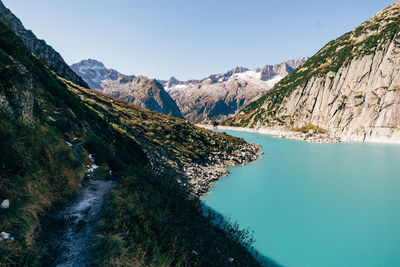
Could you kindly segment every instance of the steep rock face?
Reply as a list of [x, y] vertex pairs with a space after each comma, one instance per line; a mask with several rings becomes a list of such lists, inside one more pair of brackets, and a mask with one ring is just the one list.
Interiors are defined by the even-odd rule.
[[258, 128], [295, 129], [308, 125], [314, 125], [340, 137], [344, 140], [400, 142], [400, 35], [400, 2], [396, 2], [354, 30], [335, 40], [330, 42], [300, 68], [277, 84], [274, 88], [263, 97], [247, 106], [235, 117], [227, 121], [225, 125]]
[[97, 90], [103, 90], [102, 82], [112, 80], [110, 81], [120, 80], [122, 85], [126, 81], [131, 81], [136, 76], [132, 75], [130, 76], [122, 74], [115, 70], [106, 68], [103, 63], [93, 59], [89, 59], [87, 60], [83, 60], [78, 63], [72, 65], [71, 69], [78, 75], [88, 84], [90, 89]]
[[74, 82], [75, 83], [85, 87], [87, 87], [87, 85], [79, 76], [75, 74], [65, 62], [59, 53], [57, 52], [43, 40], [39, 40], [32, 31], [25, 29], [21, 21], [8, 9], [4, 5], [0, 0], [0, 21], [7, 25], [23, 42], [30, 52], [34, 54], [38, 58], [43, 60], [48, 66], [51, 70], [55, 71], [58, 75]]
[[88, 59], [72, 65], [71, 68], [87, 82], [92, 90], [99, 90], [108, 95], [120, 98], [128, 102], [147, 109], [166, 114], [172, 113], [173, 116], [183, 118], [183, 117], [178, 107], [174, 101], [159, 82], [155, 80], [152, 80], [144, 76], [135, 77], [134, 75], [124, 75], [115, 70], [106, 68], [103, 63], [92, 59]]
[[1, 49], [0, 58], [0, 114], [3, 116], [12, 116], [21, 120], [27, 123], [33, 123], [33, 86], [32, 77], [28, 70], [21, 64], [10, 56], [6, 55]]
[[207, 78], [201, 80], [179, 81], [172, 77], [167, 81], [160, 81], [165, 87], [167, 91], [176, 102], [185, 117], [193, 123], [198, 123], [208, 118], [218, 121], [223, 121], [232, 116], [243, 106], [257, 99], [263, 95], [269, 90], [281, 79], [285, 77], [304, 62], [306, 58], [290, 61], [277, 65], [268, 65], [262, 68], [251, 70], [242, 67], [238, 67], [227, 72], [227, 73], [212, 75]]

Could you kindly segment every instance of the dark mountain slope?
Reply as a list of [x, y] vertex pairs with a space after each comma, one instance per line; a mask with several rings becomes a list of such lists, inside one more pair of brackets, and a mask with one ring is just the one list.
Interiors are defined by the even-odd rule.
[[[0, 199], [10, 199], [9, 209], [0, 209], [0, 231], [8, 232], [15, 241], [0, 241], [0, 266], [35, 266], [42, 263], [48, 267], [46, 246], [38, 247], [51, 229], [41, 229], [40, 218], [46, 219], [46, 213], [57, 203], [66, 203], [69, 195], [77, 189], [84, 178], [87, 164], [90, 160], [88, 153], [92, 154], [96, 164], [100, 166], [95, 178], [108, 179], [111, 170], [113, 178], [119, 181], [119, 186], [110, 194], [100, 227], [101, 234], [97, 242], [98, 260], [97, 265], [134, 265], [139, 262], [143, 265], [169, 265], [225, 266], [228, 258], [234, 256], [236, 266], [253, 266], [258, 265], [245, 248], [237, 243], [242, 233], [233, 228], [228, 236], [202, 216], [202, 208], [198, 199], [189, 198], [189, 192], [177, 182], [177, 169], [173, 167], [182, 159], [194, 161], [212, 151], [233, 150], [245, 141], [239, 139], [196, 128], [185, 121], [138, 108], [121, 101], [117, 106], [113, 107], [114, 100], [70, 83], [61, 81], [35, 57], [6, 25], [0, 24]], [[164, 169], [154, 169], [148, 157], [163, 159], [164, 154], [176, 163], [165, 161]], [[171, 136], [161, 134], [159, 126], [169, 131]], [[137, 121], [133, 122], [131, 113], [136, 114]], [[79, 149], [78, 155], [74, 154], [74, 146]], [[84, 147], [77, 147], [78, 142], [82, 143]], [[83, 92], [78, 94], [77, 88]], [[86, 100], [83, 93], [88, 94]], [[172, 141], [166, 142], [169, 137]]]
[[57, 52], [43, 40], [38, 39], [32, 31], [25, 29], [21, 21], [8, 9], [4, 5], [0, 0], [0, 21], [4, 23], [9, 26], [12, 31], [21, 39], [28, 49], [31, 52], [37, 57], [47, 64], [51, 70], [55, 71], [58, 75], [74, 82], [82, 86], [87, 87], [87, 84], [77, 75], [76, 75], [64, 61], [60, 54]]

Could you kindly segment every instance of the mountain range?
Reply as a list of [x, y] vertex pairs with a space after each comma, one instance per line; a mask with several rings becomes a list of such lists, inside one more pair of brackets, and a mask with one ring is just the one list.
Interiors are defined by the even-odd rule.
[[221, 122], [236, 114], [239, 109], [262, 96], [274, 86], [279, 81], [292, 72], [307, 60], [307, 58], [301, 58], [274, 65], [267, 65], [262, 68], [252, 70], [242, 67], [237, 67], [225, 73], [210, 75], [209, 77], [199, 80], [180, 81], [173, 77], [166, 81], [159, 81], [164, 85], [165, 89], [176, 102], [184, 116], [186, 118], [193, 123], [199, 123], [206, 119], [210, 119]]
[[249, 104], [234, 117], [228, 120], [224, 125], [247, 127], [268, 130], [300, 130], [305, 129], [327, 132], [345, 141], [355, 141], [400, 142], [400, 2], [398, 1], [382, 11], [352, 31], [330, 42], [300, 67], [281, 81], [270, 91], [258, 100]]
[[142, 107], [166, 114], [172, 112], [173, 116], [184, 117], [193, 123], [198, 123], [208, 118], [217, 121], [223, 121], [236, 113], [242, 107], [248, 103], [259, 98], [269, 90], [280, 80], [292, 72], [308, 58], [302, 58], [289, 61], [276, 65], [269, 65], [253, 70], [241, 67], [237, 67], [225, 73], [212, 75], [201, 80], [180, 81], [173, 77], [168, 80], [152, 80], [144, 76], [125, 75], [115, 70], [106, 68], [103, 63], [93, 59], [83, 60], [70, 67], [88, 84], [91, 89], [99, 90], [108, 95], [120, 98]]
[[[23, 27], [22, 23], [0, 2], [0, 199], [2, 204], [0, 210], [0, 266], [51, 266], [64, 263], [63, 251], [48, 239], [54, 231], [50, 225], [68, 233], [72, 246], [67, 248], [74, 253], [75, 245], [82, 248], [86, 262], [78, 266], [277, 266], [274, 262], [264, 259], [253, 250], [251, 232], [222, 219], [198, 199], [210, 188], [210, 183], [227, 173], [227, 167], [255, 160], [260, 154], [260, 146], [226, 134], [201, 128], [180, 117], [186, 116], [191, 122], [200, 122], [206, 119], [225, 120], [224, 125], [259, 130], [304, 133], [306, 139], [316, 135], [325, 134], [336, 136], [345, 141], [371, 141], [400, 143], [400, 1], [396, 2], [350, 32], [330, 42], [309, 59], [304, 58], [254, 70], [238, 67], [226, 73], [213, 75], [201, 80], [181, 81], [174, 78], [164, 81], [119, 73], [94, 60], [83, 61], [70, 68], [56, 51]], [[99, 215], [88, 219], [89, 228], [83, 219], [91, 216], [91, 205], [84, 210], [81, 218], [67, 216], [51, 217], [58, 210], [68, 208], [70, 201], [88, 182], [113, 180], [117, 185], [108, 191]], [[90, 228], [94, 234], [88, 244], [80, 244], [75, 238]]]
[[166, 114], [171, 114], [176, 117], [183, 118], [182, 114], [174, 101], [157, 80], [148, 78], [144, 76], [124, 75], [115, 70], [106, 68], [103, 63], [92, 59], [83, 60], [71, 66], [71, 69], [85, 81], [89, 85], [90, 89], [98, 90], [105, 94], [115, 97], [117, 97], [141, 107]]

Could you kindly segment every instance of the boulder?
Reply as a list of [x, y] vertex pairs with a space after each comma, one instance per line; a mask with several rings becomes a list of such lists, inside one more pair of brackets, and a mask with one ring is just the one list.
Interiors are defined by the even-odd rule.
[[9, 200], [7, 199], [6, 199], [2, 201], [1, 206], [2, 209], [6, 209], [9, 208], [10, 204]]
[[5, 241], [12, 241], [10, 242], [14, 241], [14, 238], [10, 236], [12, 235], [10, 234], [5, 232], [1, 232], [0, 235], [0, 242]]

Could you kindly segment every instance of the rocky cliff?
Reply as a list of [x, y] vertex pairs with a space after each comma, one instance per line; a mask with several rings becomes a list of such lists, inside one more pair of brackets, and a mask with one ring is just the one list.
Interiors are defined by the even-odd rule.
[[400, 34], [400, 2], [396, 2], [350, 32], [337, 39], [330, 42], [294, 72], [285, 78], [263, 97], [247, 106], [236, 116], [225, 123], [225, 125], [247, 127], [259, 129], [282, 129], [300, 131], [306, 130], [312, 132], [327, 132], [344, 140], [395, 142], [400, 142]]
[[72, 65], [71, 68], [86, 81], [92, 90], [99, 90], [103, 93], [115, 97], [120, 98], [128, 102], [147, 109], [166, 114], [172, 113], [173, 116], [183, 118], [183, 117], [178, 107], [174, 101], [159, 82], [148, 78], [144, 76], [135, 77], [134, 75], [124, 75], [115, 70], [106, 68], [103, 63], [92, 59], [88, 59]]
[[304, 62], [306, 58], [293, 60], [276, 65], [268, 65], [262, 68], [251, 70], [241, 67], [235, 68], [225, 73], [212, 75], [204, 79], [200, 80], [179, 81], [172, 76], [168, 81], [160, 81], [165, 87], [167, 91], [176, 102], [185, 117], [193, 123], [198, 123], [208, 118], [218, 121], [223, 121], [232, 116], [242, 107], [262, 96], [276, 84], [280, 80], [292, 72]]
[[4, 5], [0, 0], [0, 21], [7, 25], [23, 42], [30, 52], [34, 54], [37, 58], [41, 59], [44, 64], [48, 65], [49, 68], [54, 71], [60, 76], [72, 81], [82, 86], [88, 87], [87, 85], [79, 76], [75, 74], [65, 62], [59, 53], [56, 51], [43, 40], [38, 39], [32, 31], [25, 29], [21, 21], [8, 9]]

